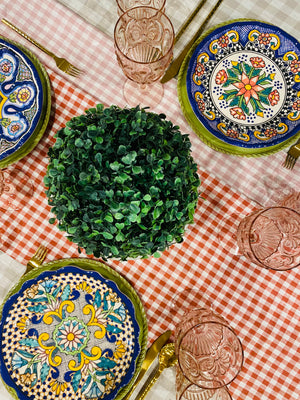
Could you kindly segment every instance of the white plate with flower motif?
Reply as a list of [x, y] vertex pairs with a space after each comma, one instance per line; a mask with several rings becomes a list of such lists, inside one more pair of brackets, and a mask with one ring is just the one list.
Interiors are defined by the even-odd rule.
[[179, 98], [185, 117], [199, 137], [208, 145], [216, 150], [227, 153], [246, 156], [257, 156], [271, 154], [290, 144], [300, 135], [300, 45], [298, 41], [276, 26], [257, 21], [237, 20], [232, 22], [215, 27], [197, 40], [184, 61], [179, 74], [178, 87]]
[[129, 283], [116, 272], [100, 262], [86, 259], [66, 259], [50, 263], [25, 275], [22, 280], [8, 296], [3, 306], [0, 327], [0, 357], [1, 375], [10, 392], [17, 398], [24, 400], [32, 399], [41, 400], [74, 399], [78, 400], [99, 399], [111, 400], [122, 398], [139, 372], [145, 353], [147, 342], [147, 323], [142, 305], [136, 293]]

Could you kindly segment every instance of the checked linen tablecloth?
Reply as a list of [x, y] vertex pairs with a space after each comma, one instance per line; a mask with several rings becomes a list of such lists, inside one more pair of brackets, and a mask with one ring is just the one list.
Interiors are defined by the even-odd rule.
[[[194, 157], [198, 165], [198, 172], [202, 182], [201, 193], [205, 200], [199, 199], [194, 224], [188, 227], [184, 242], [173, 246], [158, 259], [136, 260], [121, 262], [111, 260], [106, 263], [124, 276], [136, 290], [145, 306], [149, 327], [149, 344], [166, 329], [173, 329], [172, 298], [183, 289], [195, 289], [204, 293], [213, 302], [213, 307], [227, 319], [241, 340], [244, 350], [244, 365], [242, 371], [228, 387], [233, 399], [257, 400], [300, 399], [299, 357], [300, 335], [299, 289], [300, 268], [284, 272], [264, 270], [225, 250], [218, 240], [218, 225], [224, 216], [234, 213], [249, 213], [257, 206], [251, 199], [264, 202], [264, 193], [259, 184], [266, 175], [272, 176], [275, 170], [280, 169], [280, 178], [288, 180], [299, 188], [299, 165], [291, 172], [281, 170], [280, 163], [284, 158], [284, 151], [257, 161], [222, 155], [205, 147], [184, 121], [176, 95], [176, 83], [174, 79], [166, 85], [164, 98], [157, 111], [165, 112], [168, 118], [182, 127], [182, 131], [190, 135]], [[54, 67], [52, 61], [4, 26], [0, 32], [3, 36], [18, 41], [32, 50], [46, 66], [52, 85], [52, 112], [48, 128], [41, 141], [33, 151], [15, 165], [30, 175], [34, 188], [34, 195], [19, 212], [3, 212], [0, 219], [1, 249], [5, 254], [0, 256], [0, 294], [2, 300], [10, 288], [18, 281], [24, 270], [18, 263], [25, 265], [40, 244], [46, 245], [49, 250], [46, 261], [70, 257], [85, 257], [85, 253], [79, 255], [76, 245], [70, 243], [62, 232], [47, 222], [52, 216], [44, 190], [43, 180], [46, 170], [48, 149], [54, 142], [54, 134], [67, 120], [100, 102], [123, 106], [121, 87], [124, 78], [115, 61], [112, 40], [56, 1], [17, 0], [12, 3], [7, 1], [1, 2], [0, 9], [3, 16], [60, 54], [65, 54], [80, 67], [84, 67], [87, 73], [77, 81], [70, 79]], [[10, 398], [2, 386], [0, 400]], [[78, 58], [78, 50], [83, 55]], [[16, 262], [12, 264], [8, 256]]]

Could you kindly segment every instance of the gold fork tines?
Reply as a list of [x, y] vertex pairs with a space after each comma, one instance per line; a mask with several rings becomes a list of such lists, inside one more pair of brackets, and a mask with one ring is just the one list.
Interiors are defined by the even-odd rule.
[[45, 246], [41, 245], [40, 245], [35, 253], [32, 258], [28, 261], [26, 271], [25, 273], [29, 272], [29, 271], [42, 265], [43, 262], [47, 254], [48, 250]]
[[78, 68], [73, 65], [68, 61], [64, 58], [57, 57], [54, 53], [50, 51], [42, 45], [28, 35], [20, 29], [4, 18], [3, 17], [2, 22], [8, 26], [23, 37], [48, 55], [52, 57], [55, 61], [56, 64], [59, 69], [68, 74], [75, 77], [79, 75], [82, 71]]
[[283, 165], [284, 167], [292, 170], [296, 162], [300, 155], [300, 139], [292, 146], [291, 146], [287, 154], [285, 161]]

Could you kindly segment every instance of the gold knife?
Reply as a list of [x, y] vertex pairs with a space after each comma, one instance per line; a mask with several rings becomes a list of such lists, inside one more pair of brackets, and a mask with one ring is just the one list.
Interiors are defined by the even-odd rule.
[[190, 15], [184, 24], [180, 29], [176, 35], [175, 38], [175, 44], [179, 40], [186, 29], [190, 24], [194, 18], [198, 13], [203, 6], [204, 6], [207, 1], [208, 0], [201, 0], [198, 4], [194, 10]]
[[207, 24], [215, 13], [222, 2], [224, 0], [218, 0], [214, 7], [213, 7], [208, 15], [199, 28], [195, 33], [192, 38], [182, 51], [177, 58], [173, 60], [169, 67], [160, 81], [161, 83], [165, 83], [169, 81], [169, 80], [177, 75], [181, 65], [185, 57], [195, 41], [203, 32]]
[[128, 400], [140, 381], [141, 381], [145, 374], [159, 353], [162, 348], [168, 341], [173, 331], [169, 330], [168, 330], [158, 337], [153, 343], [147, 351], [144, 361], [143, 361], [141, 369], [139, 374], [133, 385], [130, 390], [125, 396], [122, 400]]

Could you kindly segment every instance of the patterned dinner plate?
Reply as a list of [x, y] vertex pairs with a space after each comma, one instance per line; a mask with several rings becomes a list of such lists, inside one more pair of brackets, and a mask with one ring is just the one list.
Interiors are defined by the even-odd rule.
[[123, 398], [139, 371], [144, 357], [147, 343], [147, 323], [145, 313], [139, 298], [129, 283], [115, 271], [97, 261], [79, 258], [54, 261], [26, 274], [20, 282], [8, 296], [3, 306], [0, 327], [0, 362], [2, 379], [15, 398], [41, 400], [74, 399], [78, 400], [99, 399], [109, 400]]
[[36, 57], [28, 50], [17, 43], [0, 36], [0, 168], [4, 168], [22, 158], [30, 152], [37, 144], [41, 138], [47, 126], [49, 120], [51, 105], [51, 97], [50, 82], [47, 74], [44, 68]]
[[287, 146], [300, 135], [300, 43], [280, 28], [263, 22], [246, 20], [237, 20], [213, 28], [197, 40], [184, 61], [180, 71], [178, 82], [178, 93], [181, 106], [186, 119], [202, 141], [214, 149], [226, 153], [245, 156], [257, 156], [271, 154]]

